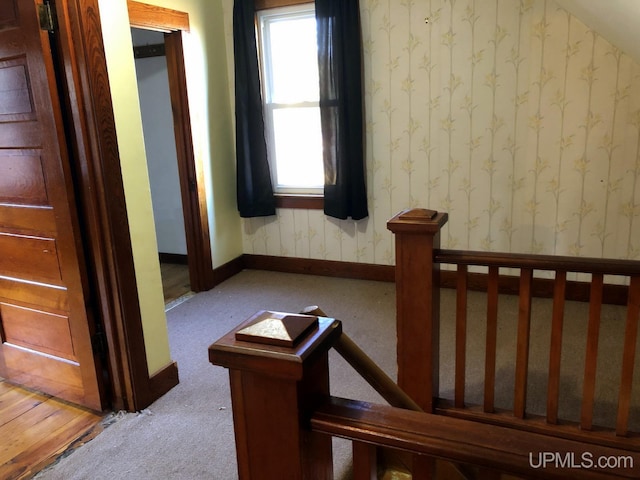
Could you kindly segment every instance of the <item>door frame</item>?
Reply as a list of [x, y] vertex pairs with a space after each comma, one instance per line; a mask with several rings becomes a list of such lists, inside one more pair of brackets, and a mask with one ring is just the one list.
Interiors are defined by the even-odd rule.
[[172, 106], [175, 141], [187, 248], [187, 253], [191, 290], [198, 292], [211, 289], [215, 285], [212, 264], [204, 174], [201, 162], [196, 162], [192, 141], [191, 118], [189, 109], [183, 45], [183, 35], [190, 31], [188, 13], [128, 0], [127, 5], [131, 27], [165, 32], [165, 49], [171, 106]]
[[153, 376], [149, 374], [125, 198], [115, 124], [99, 10], [98, 0], [54, 0], [58, 30], [56, 41], [60, 55], [58, 67], [63, 83], [61, 103], [67, 114], [65, 126], [75, 174], [77, 204], [83, 233], [86, 262], [92, 286], [92, 295], [88, 302], [93, 305], [104, 331], [108, 369], [105, 374], [112, 409], [134, 411], [145, 408], [178, 384], [178, 369], [174, 361]]

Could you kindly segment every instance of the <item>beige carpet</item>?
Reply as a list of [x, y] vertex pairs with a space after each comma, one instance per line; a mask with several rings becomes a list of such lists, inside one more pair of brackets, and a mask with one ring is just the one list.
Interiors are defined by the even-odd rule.
[[[260, 309], [295, 312], [308, 305], [317, 304], [328, 314], [342, 320], [344, 330], [385, 370], [395, 379], [395, 284], [258, 271], [244, 271], [210, 291], [198, 294], [167, 312], [170, 343], [174, 360], [178, 362], [180, 384], [146, 410], [137, 414], [121, 413], [113, 416], [108, 427], [96, 438], [59, 461], [36, 477], [41, 480], [198, 479], [237, 479], [230, 396], [226, 369], [208, 364], [207, 349], [211, 343]], [[584, 340], [587, 305], [571, 304], [567, 312], [562, 383], [565, 399], [561, 405], [564, 416], [577, 417], [581, 385], [576, 379], [582, 375]], [[610, 420], [615, 413], [613, 384], [619, 374], [621, 335], [608, 332], [624, 324], [624, 312], [618, 307], [604, 309], [597, 388], [603, 400], [598, 402], [596, 413], [599, 420]], [[507, 405], [513, 388], [513, 357], [517, 311], [517, 298], [506, 297], [500, 302], [498, 378], [497, 403]], [[539, 411], [544, 403], [545, 387], [539, 383], [545, 374], [549, 331], [547, 316], [551, 303], [543, 300], [535, 302], [532, 335], [547, 347], [532, 346], [530, 363], [533, 370], [530, 380], [528, 404], [533, 411]], [[378, 402], [383, 400], [333, 351], [330, 357], [332, 395]], [[476, 353], [468, 355], [469, 381], [467, 401], [479, 403], [482, 393], [483, 356], [484, 344], [484, 331], [480, 319], [471, 316], [468, 347]], [[442, 358], [441, 396], [452, 398], [453, 373], [452, 354], [453, 323], [451, 313], [454, 301], [453, 292], [446, 289], [443, 293]], [[336, 479], [349, 478], [350, 443], [335, 440]], [[470, 294], [469, 312], [484, 313], [486, 307], [484, 294]], [[637, 426], [640, 413], [636, 407], [631, 415]]]

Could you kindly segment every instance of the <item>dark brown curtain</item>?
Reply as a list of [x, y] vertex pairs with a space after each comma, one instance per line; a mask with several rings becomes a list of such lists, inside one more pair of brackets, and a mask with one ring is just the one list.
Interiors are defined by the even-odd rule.
[[357, 220], [368, 216], [365, 176], [363, 133], [362, 76], [362, 49], [359, 4], [358, 0], [315, 0], [317, 27], [319, 72], [320, 80], [320, 101], [325, 178], [324, 196], [325, 214], [336, 218], [345, 219], [349, 217]]
[[262, 103], [255, 31], [255, 0], [235, 0], [233, 14], [235, 69], [236, 146], [237, 168], [237, 206], [242, 217], [253, 217], [275, 215], [275, 201], [267, 155], [267, 151], [264, 133], [263, 102]]

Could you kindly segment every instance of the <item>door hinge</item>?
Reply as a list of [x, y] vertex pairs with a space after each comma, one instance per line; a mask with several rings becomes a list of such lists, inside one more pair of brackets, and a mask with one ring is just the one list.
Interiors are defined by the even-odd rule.
[[55, 33], [55, 18], [52, 5], [48, 3], [38, 5], [38, 13], [40, 26], [41, 30], [47, 31], [50, 33]]

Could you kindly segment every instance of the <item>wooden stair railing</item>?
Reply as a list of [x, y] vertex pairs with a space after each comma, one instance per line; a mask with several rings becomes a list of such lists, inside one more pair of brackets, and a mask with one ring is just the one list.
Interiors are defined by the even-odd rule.
[[[355, 480], [376, 478], [376, 446], [388, 447], [412, 453], [411, 470], [415, 479], [433, 479], [435, 458], [480, 467], [467, 471], [485, 478], [499, 478], [501, 471], [532, 478], [640, 478], [640, 436], [629, 429], [640, 306], [640, 262], [440, 250], [439, 245], [440, 228], [447, 222], [447, 214], [420, 209], [400, 213], [387, 224], [396, 237], [396, 263], [398, 374], [399, 391], [385, 373], [370, 367], [368, 358], [343, 334], [340, 321], [322, 316], [260, 312], [209, 347], [210, 362], [229, 369], [240, 479], [333, 479], [330, 434], [353, 440]], [[629, 276], [629, 284], [625, 289], [627, 305], [616, 422], [610, 431], [594, 425], [595, 382], [605, 274]], [[574, 425], [559, 418], [560, 370], [565, 299], [570, 286], [568, 272], [591, 273], [580, 420]], [[532, 415], [527, 409], [532, 296], [536, 270], [555, 271], [545, 416]], [[471, 266], [487, 267], [487, 301], [484, 394], [481, 406], [465, 405], [467, 314], [467, 295]], [[498, 410], [495, 400], [496, 380], [498, 298], [502, 282], [500, 268], [519, 269], [513, 402], [512, 410]], [[455, 365], [454, 398], [450, 403], [439, 397], [440, 264], [456, 264]], [[328, 350], [334, 346], [389, 402], [422, 412], [329, 397]], [[589, 462], [601, 458], [618, 460], [617, 468], [598, 468], [580, 463], [586, 453]], [[289, 331], [293, 336], [286, 341], [273, 334], [272, 320], [282, 322], [274, 331]], [[540, 469], [535, 465], [550, 457], [556, 466]], [[296, 322], [309, 328], [295, 327]]]
[[[479, 422], [636, 452], [640, 450], [640, 436], [629, 431], [630, 410], [640, 310], [640, 262], [636, 261], [445, 250], [439, 248], [439, 231], [447, 219], [447, 215], [429, 210], [417, 209], [400, 213], [388, 222], [388, 228], [396, 235], [396, 270], [399, 385], [427, 411]], [[593, 426], [596, 376], [603, 296], [606, 291], [614, 292], [615, 302], [627, 306], [616, 425], [607, 432]], [[586, 290], [589, 301], [582, 394], [579, 421], [574, 425], [559, 418], [560, 379], [565, 301], [569, 291], [576, 292]], [[540, 282], [546, 291], [550, 284], [553, 301], [547, 382], [546, 412], [543, 417], [532, 415], [527, 410], [532, 297], [534, 289]], [[510, 288], [515, 282], [500, 275], [500, 268], [520, 270], [516, 291], [518, 302], [514, 384], [511, 411], [498, 411], [495, 404], [498, 304], [498, 297], [505, 284]], [[478, 274], [469, 272], [475, 266], [486, 267], [486, 290], [487, 296], [485, 356], [472, 360], [484, 363], [484, 398], [480, 406], [465, 406], [467, 347], [467, 293], [471, 279], [478, 283]], [[452, 401], [439, 398], [438, 333], [440, 329], [439, 295], [442, 264], [455, 265], [456, 272], [447, 272], [447, 285], [456, 287], [454, 392]], [[628, 286], [604, 286], [604, 275], [628, 277]], [[590, 274], [591, 282], [571, 282], [567, 280], [567, 273]], [[554, 280], [535, 278], [534, 271], [554, 272]]]
[[[353, 479], [378, 479], [377, 446], [413, 454], [414, 479], [431, 479], [433, 471], [422, 468], [440, 459], [453, 463], [464, 478], [499, 478], [499, 474], [483, 477], [482, 473], [500, 471], [526, 478], [638, 479], [636, 466], [640, 464], [640, 451], [624, 452], [614, 447], [596, 445], [505, 427], [406, 409], [328, 396], [327, 350], [345, 338], [340, 322], [330, 318], [272, 312], [259, 312], [210, 346], [209, 355], [211, 363], [229, 367], [239, 475], [240, 479], [278, 480], [283, 479], [333, 479], [331, 435], [353, 441]], [[277, 339], [272, 345], [273, 320], [305, 321], [318, 319], [316, 327], [297, 331], [293, 345], [284, 345]], [[584, 463], [598, 458], [617, 459], [621, 464], [613, 471], [603, 468], [589, 468], [578, 475], [573, 468], [583, 468]], [[350, 340], [345, 350], [353, 350], [365, 358], [352, 362], [358, 371], [368, 371], [371, 360]], [[238, 335], [266, 320], [271, 322], [250, 340]], [[402, 392], [390, 394], [379, 390], [393, 402], [404, 403]], [[546, 462], [560, 459], [564, 468], [545, 470]], [[554, 451], [558, 456], [550, 459], [544, 456]], [[380, 380], [372, 380], [371, 385], [381, 384]], [[377, 372], [366, 376], [376, 378]]]
[[[327, 317], [318, 306], [305, 308], [300, 314], [260, 311], [209, 347], [209, 362], [229, 369], [239, 474], [241, 479], [320, 478], [333, 478], [330, 437], [318, 436], [308, 429], [308, 423], [315, 408], [329, 398], [327, 351], [332, 347], [391, 405], [400, 409], [420, 412], [421, 408], [343, 332], [339, 321]], [[369, 445], [354, 440], [354, 471], [372, 478], [378, 468], [377, 451]], [[288, 343], [271, 335], [279, 330], [292, 331], [291, 325], [313, 319], [318, 323], [314, 328], [294, 332], [298, 335]], [[248, 337], [247, 327], [253, 328]], [[263, 329], [255, 327], [268, 323]]]
[[[332, 346], [369, 384], [378, 393], [392, 406], [419, 412], [423, 411], [366, 353], [345, 333], [341, 332]], [[327, 317], [326, 313], [319, 307], [314, 305], [304, 308], [300, 313], [304, 315], [311, 315]]]

